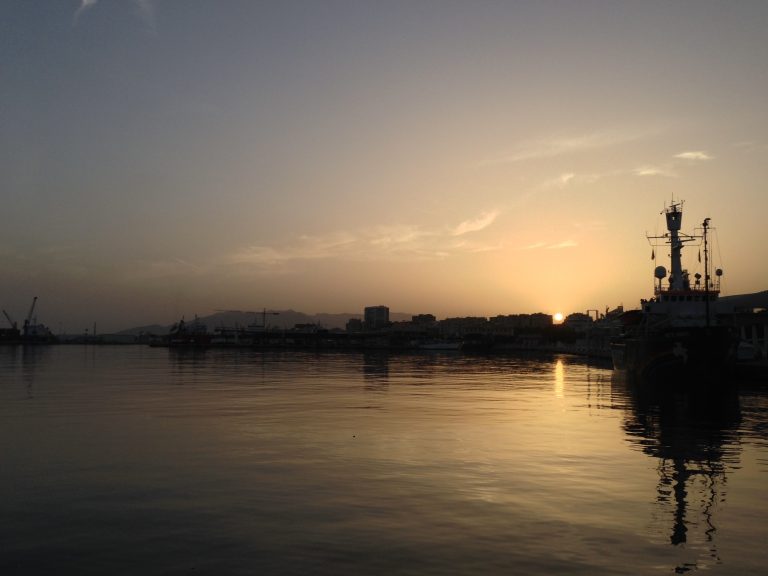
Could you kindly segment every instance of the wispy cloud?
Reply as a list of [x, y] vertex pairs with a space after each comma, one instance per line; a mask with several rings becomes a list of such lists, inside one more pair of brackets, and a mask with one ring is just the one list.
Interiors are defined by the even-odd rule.
[[194, 262], [178, 257], [171, 257], [166, 259], [150, 260], [141, 260], [134, 262], [134, 266], [131, 268], [130, 275], [125, 278], [123, 273], [119, 281], [141, 282], [144, 281], [168, 278], [195, 277], [203, 277], [212, 271], [213, 265], [209, 262], [204, 261]]
[[576, 185], [584, 185], [591, 184], [598, 181], [608, 174], [578, 174], [571, 172], [567, 173], [564, 173], [555, 178], [545, 181], [542, 186], [545, 188], [564, 188]]
[[[131, 0], [137, 9], [140, 17], [149, 29], [153, 32], [156, 30], [154, 7], [152, 0]], [[80, 0], [80, 4], [76, 11], [73, 18], [73, 24], [77, 25], [81, 16], [87, 11], [94, 7], [101, 0]]]
[[512, 163], [556, 157], [583, 151], [608, 147], [639, 139], [645, 136], [646, 132], [614, 131], [606, 130], [581, 135], [560, 137], [524, 142], [519, 145], [512, 151], [486, 161], [484, 164], [495, 164]]
[[573, 240], [569, 239], [555, 244], [550, 245], [545, 248], [549, 249], [561, 249], [575, 247], [579, 244]]
[[673, 178], [678, 176], [670, 166], [665, 166], [643, 165], [632, 170], [632, 173], [636, 176], [643, 177], [660, 176]]
[[368, 235], [370, 244], [381, 247], [390, 248], [400, 246], [409, 246], [420, 242], [435, 234], [411, 225], [395, 225], [393, 226], [380, 226], [374, 228], [364, 235]]
[[454, 228], [452, 233], [454, 236], [458, 236], [473, 232], [479, 231], [484, 229], [491, 225], [495, 220], [499, 213], [496, 209], [495, 211], [486, 212], [473, 219], [466, 220], [462, 222]]
[[573, 240], [569, 239], [557, 243], [537, 242], [533, 244], [528, 245], [521, 248], [523, 250], [536, 250], [540, 249], [551, 250], [555, 250], [575, 247], [579, 244]]
[[336, 231], [321, 235], [303, 235], [282, 246], [256, 245], [240, 249], [228, 257], [230, 263], [260, 266], [276, 266], [295, 261], [320, 259], [369, 260], [419, 260], [442, 259], [452, 255], [484, 252], [501, 249], [501, 244], [468, 240], [468, 233], [487, 229], [498, 216], [499, 211], [490, 211], [464, 221], [455, 226], [431, 229], [410, 224], [383, 225], [355, 231]]
[[81, 0], [80, 5], [77, 9], [74, 15], [74, 23], [77, 24], [82, 13], [89, 9], [91, 7], [97, 4], [98, 0]]
[[327, 258], [342, 255], [356, 250], [359, 246], [360, 238], [350, 232], [338, 231], [323, 236], [309, 235], [300, 236], [291, 244], [282, 246], [256, 245], [244, 248], [231, 255], [230, 259], [233, 263], [270, 265], [274, 265], [294, 260], [310, 260]]
[[552, 180], [548, 184], [551, 186], [560, 187], [564, 187], [575, 178], [575, 174], [570, 172], [562, 174], [558, 177]]
[[706, 161], [714, 159], [712, 155], [705, 151], [699, 150], [681, 152], [672, 156], [673, 160], [669, 162], [659, 165], [655, 164], [645, 164], [631, 170], [631, 174], [640, 177], [653, 177], [657, 176], [670, 178], [674, 178], [678, 177], [677, 170], [683, 164], [690, 162]]
[[675, 155], [674, 158], [682, 159], [686, 160], [703, 161], [712, 160], [714, 157], [709, 154], [705, 151], [686, 151]]

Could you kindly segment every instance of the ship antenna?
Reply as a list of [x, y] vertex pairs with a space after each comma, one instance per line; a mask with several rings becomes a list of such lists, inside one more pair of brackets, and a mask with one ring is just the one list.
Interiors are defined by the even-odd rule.
[[710, 326], [710, 301], [709, 290], [710, 280], [708, 256], [708, 242], [707, 235], [710, 219], [706, 217], [703, 223], [704, 262], [705, 274], [705, 297], [706, 325], [708, 329]]

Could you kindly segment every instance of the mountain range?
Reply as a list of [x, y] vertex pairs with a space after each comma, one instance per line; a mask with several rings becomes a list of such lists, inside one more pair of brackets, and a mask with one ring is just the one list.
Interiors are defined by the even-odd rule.
[[[221, 311], [196, 319], [211, 330], [222, 327], [244, 327], [252, 324], [261, 325], [265, 324], [269, 328], [289, 329], [298, 324], [314, 324], [327, 329], [344, 329], [350, 319], [362, 319], [362, 314], [344, 313], [326, 313], [308, 314], [288, 309], [277, 311], [247, 311], [231, 310]], [[122, 335], [159, 334], [166, 334], [172, 326], [168, 325], [153, 324], [131, 328], [118, 333]], [[390, 314], [390, 321], [406, 321], [411, 320], [412, 314], [394, 312]], [[185, 321], [190, 321], [195, 318], [184, 318]]]

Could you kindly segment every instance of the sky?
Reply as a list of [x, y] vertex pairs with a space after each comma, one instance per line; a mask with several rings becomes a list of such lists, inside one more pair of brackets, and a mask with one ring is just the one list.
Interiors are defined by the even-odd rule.
[[[95, 323], [103, 332], [230, 309], [360, 313], [364, 306], [385, 304], [393, 311], [449, 317], [636, 307], [653, 289], [654, 263], [647, 235], [663, 232], [662, 208], [673, 199], [685, 201], [683, 229], [690, 232], [709, 216], [724, 295], [768, 289], [768, 1], [497, 1], [17, 0], [0, 3], [0, 279], [0, 306], [21, 322], [36, 295], [38, 320], [57, 332], [79, 332]], [[694, 247], [683, 251], [692, 272], [698, 265]]]

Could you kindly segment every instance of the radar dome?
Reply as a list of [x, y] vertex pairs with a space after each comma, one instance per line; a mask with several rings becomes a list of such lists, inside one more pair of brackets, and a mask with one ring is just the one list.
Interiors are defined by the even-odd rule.
[[666, 268], [663, 266], [657, 266], [654, 272], [654, 276], [658, 279], [662, 279], [666, 277], [667, 273]]

